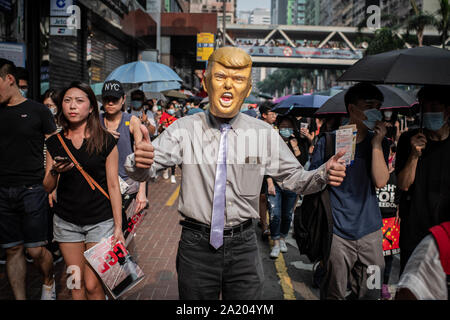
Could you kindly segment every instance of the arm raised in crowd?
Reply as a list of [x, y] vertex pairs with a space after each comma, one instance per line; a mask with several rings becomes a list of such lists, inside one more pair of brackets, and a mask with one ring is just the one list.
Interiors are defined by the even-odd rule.
[[377, 122], [377, 123], [374, 129], [375, 135], [372, 140], [372, 154], [371, 173], [373, 182], [376, 188], [383, 188], [387, 184], [390, 175], [384, 154], [382, 143], [387, 131], [386, 126], [383, 122]]
[[[405, 164], [398, 174], [398, 186], [402, 191], [407, 191], [414, 182], [418, 161], [427, 142], [425, 135], [420, 132], [412, 137], [410, 142], [411, 146], [410, 150], [409, 155]], [[399, 154], [400, 152], [400, 143], [405, 143], [405, 140], [399, 140]]]

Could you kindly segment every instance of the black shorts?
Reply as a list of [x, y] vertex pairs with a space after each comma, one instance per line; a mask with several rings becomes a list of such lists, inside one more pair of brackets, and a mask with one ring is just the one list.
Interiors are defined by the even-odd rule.
[[11, 248], [22, 244], [27, 248], [31, 248], [43, 246], [47, 244], [48, 232], [48, 212], [49, 208], [48, 201], [48, 196], [41, 184], [17, 187], [0, 187], [0, 247], [5, 248]]

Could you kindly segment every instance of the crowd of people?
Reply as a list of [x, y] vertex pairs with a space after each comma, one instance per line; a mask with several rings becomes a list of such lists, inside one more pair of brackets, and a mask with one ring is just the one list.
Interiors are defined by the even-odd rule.
[[[322, 41], [304, 40], [294, 40], [293, 42], [296, 48], [318, 48], [321, 42]], [[344, 43], [340, 41], [329, 41], [321, 47], [324, 49], [349, 50], [351, 49]], [[274, 47], [280, 47], [291, 46], [287, 40], [279, 39], [271, 39], [263, 46]], [[258, 40], [250, 40], [238, 39], [234, 42], [239, 46], [262, 46], [262, 41]], [[362, 43], [357, 47], [362, 49]]]
[[[424, 86], [417, 95], [424, 115], [401, 116], [391, 110], [379, 111], [384, 96], [375, 85], [359, 83], [350, 88], [344, 98], [348, 115], [324, 118], [309, 118], [276, 114], [270, 101], [244, 111], [241, 104], [251, 91], [251, 59], [239, 49], [226, 47], [217, 51], [211, 56], [203, 85], [209, 96], [209, 105], [202, 104], [200, 99], [174, 99], [167, 101], [147, 99], [144, 92], [136, 90], [131, 93], [129, 106], [122, 84], [115, 80], [105, 82], [99, 102], [89, 85], [77, 81], [62, 90], [47, 90], [40, 103], [26, 98], [26, 85], [20, 82], [18, 69], [8, 60], [0, 59], [0, 142], [0, 243], [7, 276], [16, 299], [26, 299], [26, 254], [43, 275], [42, 300], [56, 300], [53, 264], [63, 257], [67, 266], [78, 266], [80, 286], [71, 289], [73, 300], [106, 298], [100, 279], [86, 262], [82, 253], [112, 234], [115, 242], [124, 241], [125, 211], [131, 200], [136, 199], [136, 213], [148, 207], [146, 182], [160, 176], [176, 184], [175, 169], [178, 165], [182, 172], [179, 206], [183, 227], [177, 257], [179, 299], [261, 299], [264, 276], [252, 225], [252, 220], [258, 220], [264, 240], [274, 240], [269, 258], [276, 259], [288, 250], [286, 239], [291, 229], [295, 207], [301, 206], [303, 196], [328, 189], [333, 217], [332, 240], [329, 254], [318, 263], [314, 276], [322, 299], [392, 299], [388, 287], [393, 252], [386, 254], [383, 249], [382, 218], [394, 217], [401, 230], [400, 245], [401, 274], [398, 297], [422, 299], [448, 299], [447, 280], [439, 259], [439, 252], [428, 229], [450, 220], [450, 145], [449, 131], [450, 103], [447, 86]], [[240, 130], [258, 129], [269, 143], [280, 142], [279, 154], [247, 156], [244, 164], [236, 164], [235, 146]], [[334, 138], [336, 130], [347, 123], [357, 127], [355, 158], [351, 165], [343, 165], [341, 150], [328, 156], [327, 133]], [[193, 133], [198, 122], [218, 158], [212, 163], [186, 163], [190, 152], [195, 153], [199, 141], [184, 133]], [[384, 275], [379, 286], [367, 287], [370, 266], [378, 266]], [[382, 198], [383, 191], [389, 191], [389, 200]], [[235, 250], [232, 259], [226, 254], [227, 250]]]

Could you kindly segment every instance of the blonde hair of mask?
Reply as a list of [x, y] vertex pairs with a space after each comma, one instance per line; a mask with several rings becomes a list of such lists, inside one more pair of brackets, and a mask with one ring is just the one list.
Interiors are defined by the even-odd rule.
[[210, 76], [210, 73], [213, 63], [216, 62], [228, 68], [238, 69], [251, 68], [252, 66], [252, 61], [250, 56], [243, 49], [227, 46], [229, 47], [223, 47], [217, 50], [212, 53], [208, 60], [208, 66], [205, 75], [206, 78]]

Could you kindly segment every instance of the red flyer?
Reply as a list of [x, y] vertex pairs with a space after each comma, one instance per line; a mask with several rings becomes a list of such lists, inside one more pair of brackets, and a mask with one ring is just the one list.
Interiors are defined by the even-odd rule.
[[400, 226], [397, 224], [395, 224], [395, 217], [388, 218], [382, 219], [383, 223], [382, 231], [383, 235], [383, 247], [384, 255], [391, 255], [396, 254], [400, 252], [399, 246]]

